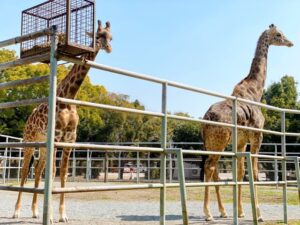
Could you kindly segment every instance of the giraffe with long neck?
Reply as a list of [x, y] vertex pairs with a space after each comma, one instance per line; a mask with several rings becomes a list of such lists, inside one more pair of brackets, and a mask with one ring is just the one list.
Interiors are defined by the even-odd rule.
[[[258, 41], [254, 57], [249, 74], [240, 82], [235, 86], [232, 95], [237, 97], [254, 101], [260, 102], [262, 97], [267, 71], [267, 60], [269, 45], [286, 46], [290, 47], [294, 45], [273, 25], [270, 25], [268, 29], [262, 33]], [[204, 149], [210, 151], [223, 151], [231, 142], [232, 130], [229, 128], [204, 124], [202, 132], [204, 145]], [[264, 125], [264, 117], [259, 107], [249, 104], [237, 102], [237, 124], [262, 129]], [[232, 100], [226, 100], [218, 103], [211, 106], [204, 116], [205, 120], [228, 123], [232, 124]], [[263, 137], [261, 132], [255, 132], [246, 130], [238, 129], [237, 150], [240, 152], [244, 152], [248, 143], [250, 143], [250, 150], [252, 154], [258, 154]], [[217, 164], [220, 156], [215, 155], [211, 155], [203, 158], [201, 178], [203, 180], [205, 174], [205, 181], [219, 181], [219, 174]], [[209, 207], [210, 191], [207, 185], [205, 191], [204, 206], [203, 210], [207, 221], [213, 220]], [[228, 217], [223, 204], [221, 198], [219, 186], [215, 186], [219, 210], [222, 217]], [[242, 186], [238, 185], [238, 217], [244, 217], [244, 212], [242, 202]], [[238, 157], [238, 181], [242, 181], [245, 173], [244, 166], [244, 157]], [[254, 178], [256, 182], [258, 179], [258, 163], [257, 158], [252, 157]], [[256, 198], [258, 218], [262, 222], [262, 217], [259, 210], [257, 196]]]
[[[67, 142], [72, 143], [76, 141], [77, 128], [79, 119], [75, 105], [69, 105], [57, 102], [56, 109], [55, 142]], [[34, 142], [45, 141], [47, 137], [48, 105], [46, 103], [38, 105], [29, 117], [25, 125], [24, 134], [24, 142]], [[90, 67], [83, 65], [77, 65], [75, 63], [67, 75], [59, 84], [57, 88], [57, 96], [65, 98], [74, 99], [80, 88], [90, 68]], [[88, 53], [82, 56], [82, 59], [95, 60], [98, 52], [102, 49], [109, 53], [112, 51], [110, 43], [112, 39], [110, 32], [110, 23], [106, 22], [106, 27], [102, 28], [101, 22], [98, 20], [98, 28], [96, 34], [96, 49], [95, 53]], [[20, 186], [24, 186], [30, 168], [33, 161], [34, 148], [24, 148], [24, 160], [22, 169]], [[45, 167], [46, 148], [39, 148], [39, 159], [35, 167], [35, 188], [39, 187], [40, 180]], [[60, 173], [61, 187], [64, 187], [67, 179], [68, 163], [69, 158], [72, 148], [64, 148], [63, 151], [60, 169]], [[65, 210], [64, 194], [61, 194], [59, 211], [60, 217], [59, 222], [68, 222]], [[19, 217], [20, 213], [22, 192], [19, 193], [15, 208], [14, 218]], [[37, 198], [37, 194], [33, 194], [32, 209], [34, 219], [38, 217]], [[56, 150], [55, 148], [54, 155], [53, 177], [55, 175], [55, 160]], [[91, 35], [88, 32], [87, 35]]]

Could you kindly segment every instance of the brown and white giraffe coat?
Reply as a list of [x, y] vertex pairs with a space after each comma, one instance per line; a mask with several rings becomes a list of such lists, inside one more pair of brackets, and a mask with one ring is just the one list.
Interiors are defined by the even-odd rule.
[[[56, 108], [55, 142], [67, 142], [72, 143], [76, 141], [76, 136], [79, 119], [76, 108], [76, 106], [59, 103], [57, 103]], [[45, 141], [47, 137], [48, 105], [45, 103], [37, 106], [27, 120], [24, 131], [24, 142], [34, 142]], [[57, 90], [57, 96], [71, 99], [75, 99], [76, 95], [90, 68], [86, 66], [77, 65], [75, 64], [67, 75], [59, 84]], [[112, 39], [110, 32], [110, 23], [106, 22], [106, 27], [102, 28], [101, 22], [98, 20], [98, 27], [96, 35], [96, 52], [83, 55], [82, 58], [90, 60], [95, 60], [96, 56], [100, 49], [105, 50], [109, 54], [112, 50], [110, 43]], [[24, 187], [34, 152], [35, 148], [24, 148], [24, 161], [22, 169], [20, 185]], [[46, 148], [40, 148], [39, 159], [35, 167], [35, 187], [39, 187], [40, 179], [45, 167]], [[68, 160], [71, 152], [71, 148], [64, 148], [62, 158], [60, 170], [61, 187], [65, 187], [67, 177], [68, 165]], [[66, 222], [68, 219], [65, 212], [64, 198], [64, 194], [61, 194], [59, 211], [60, 211], [60, 222]], [[14, 218], [20, 217], [21, 199], [22, 191], [19, 193], [15, 208]], [[32, 204], [33, 217], [38, 217], [37, 200], [37, 194], [34, 194]], [[55, 161], [56, 149], [54, 152], [54, 169], [53, 173], [55, 177]]]
[[[267, 68], [267, 62], [268, 50], [270, 45], [285, 46], [291, 47], [293, 45], [273, 24], [268, 29], [262, 33], [258, 41], [256, 50], [249, 74], [240, 82], [235, 86], [232, 95], [237, 97], [254, 101], [260, 102], [262, 97], [265, 83]], [[231, 142], [231, 129], [219, 126], [207, 125], [203, 125], [203, 129], [202, 133], [204, 144], [204, 149], [211, 151], [223, 151]], [[259, 107], [245, 103], [237, 102], [237, 124], [257, 128], [263, 128], [264, 124], [264, 117]], [[204, 119], [217, 122], [232, 123], [232, 100], [225, 100], [212, 105], [204, 115]], [[262, 133], [258, 132], [254, 132], [238, 129], [237, 151], [241, 152], [245, 151], [247, 143], [250, 143], [250, 149], [252, 153], [258, 153], [262, 140]], [[205, 179], [206, 183], [212, 180], [219, 181], [217, 162], [221, 156], [211, 155], [206, 158], [204, 166]], [[209, 187], [205, 187], [204, 212], [207, 220], [213, 219], [209, 209], [209, 200], [210, 196]], [[219, 186], [215, 186], [219, 210], [222, 217], [227, 217], [221, 198]], [[242, 181], [244, 174], [244, 157], [238, 158], [238, 181]], [[238, 213], [239, 217], [244, 217], [244, 212], [242, 204], [241, 184], [239, 185], [238, 202]], [[254, 174], [254, 179], [258, 181], [258, 171], [257, 158], [252, 158]], [[262, 220], [259, 210], [257, 208], [259, 219]]]

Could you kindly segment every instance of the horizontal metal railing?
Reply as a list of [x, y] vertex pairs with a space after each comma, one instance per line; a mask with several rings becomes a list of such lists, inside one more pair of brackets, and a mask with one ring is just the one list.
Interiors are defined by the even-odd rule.
[[27, 79], [21, 80], [12, 81], [4, 83], [0, 83], [0, 90], [3, 89], [8, 88], [12, 88], [17, 87], [21, 85], [27, 85], [40, 83], [47, 82], [49, 79], [49, 74], [48, 76], [44, 76], [31, 78]]
[[0, 42], [0, 48], [5, 47], [16, 44], [33, 39], [43, 36], [48, 35], [50, 35], [52, 29], [48, 28], [46, 29], [45, 29], [35, 32], [24, 35], [9, 39], [5, 40]]

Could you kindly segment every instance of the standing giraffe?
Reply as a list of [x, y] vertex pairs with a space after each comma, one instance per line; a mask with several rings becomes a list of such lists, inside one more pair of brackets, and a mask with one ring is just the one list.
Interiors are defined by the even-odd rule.
[[[262, 97], [266, 77], [268, 49], [270, 45], [285, 46], [291, 47], [293, 45], [272, 23], [267, 30], [262, 33], [258, 41], [254, 58], [248, 76], [238, 83], [233, 90], [232, 96], [250, 100], [260, 102]], [[210, 125], [203, 125], [203, 129], [202, 133], [205, 150], [214, 151], [223, 151], [231, 142], [232, 129], [226, 127]], [[238, 102], [237, 107], [237, 124], [262, 129], [264, 125], [264, 117], [259, 107], [249, 104]], [[232, 123], [232, 100], [225, 100], [212, 105], [205, 114], [204, 119], [212, 121], [227, 123]], [[245, 152], [247, 143], [250, 143], [251, 153], [256, 154], [259, 152], [263, 136], [261, 132], [256, 132], [239, 129], [238, 131], [237, 150], [240, 152]], [[217, 164], [220, 156], [214, 155], [210, 155], [204, 159], [206, 163], [202, 165], [202, 181], [205, 173], [205, 182], [214, 181], [218, 181], [219, 179]], [[207, 221], [213, 220], [209, 207], [210, 190], [208, 186], [205, 187], [204, 212]], [[219, 210], [222, 217], [227, 217], [220, 195], [219, 186], [215, 186]], [[242, 204], [242, 199], [241, 184], [238, 187], [238, 215], [240, 218], [244, 217], [244, 212]], [[244, 176], [244, 156], [238, 159], [238, 181], [242, 181]], [[252, 158], [254, 177], [256, 182], [258, 179], [258, 165], [257, 158]], [[259, 208], [257, 203], [257, 211], [259, 220], [262, 221], [262, 219]], [[257, 197], [255, 200], [258, 203]]]
[[[57, 103], [56, 108], [55, 142], [65, 142], [74, 143], [76, 140], [76, 136], [79, 119], [75, 105], [68, 105], [61, 103]], [[48, 106], [46, 102], [36, 107], [26, 122], [24, 133], [24, 142], [36, 142], [45, 141], [47, 137]], [[76, 95], [88, 72], [90, 67], [83, 65], [83, 66], [74, 64], [74, 65], [68, 74], [59, 84], [57, 90], [57, 96], [71, 99], [75, 99]], [[110, 43], [112, 39], [110, 32], [110, 23], [106, 22], [106, 27], [102, 28], [100, 20], [98, 22], [98, 27], [96, 35], [96, 52], [83, 55], [82, 58], [89, 60], [95, 60], [95, 58], [100, 49], [104, 50], [108, 53], [110, 53], [112, 49]], [[35, 150], [34, 148], [24, 148], [24, 161], [22, 169], [20, 186], [23, 187], [26, 181], [30, 167], [33, 162], [33, 154]], [[61, 163], [60, 171], [61, 187], [65, 187], [66, 179], [67, 181], [68, 161], [72, 148], [64, 148]], [[35, 188], [38, 188], [45, 165], [46, 148], [40, 148], [40, 156], [37, 164], [35, 167]], [[60, 217], [59, 222], [68, 222], [65, 210], [64, 195], [62, 192], [60, 199], [60, 205], [59, 209]], [[38, 217], [37, 198], [37, 194], [34, 194], [32, 202], [32, 210], [34, 219]], [[22, 192], [19, 193], [15, 208], [14, 218], [19, 217], [20, 213]], [[54, 156], [53, 176], [55, 177], [55, 158]], [[56, 156], [56, 148], [53, 155]]]

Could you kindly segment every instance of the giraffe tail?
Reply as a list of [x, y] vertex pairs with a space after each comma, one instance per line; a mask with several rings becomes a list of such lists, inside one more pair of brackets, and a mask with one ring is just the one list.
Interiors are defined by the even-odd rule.
[[32, 155], [29, 165], [27, 174], [26, 175], [26, 180], [27, 182], [27, 178], [30, 171], [30, 169], [32, 166], [34, 162], [34, 156]]
[[29, 174], [30, 169], [32, 166], [34, 162], [34, 156], [32, 155], [29, 165], [28, 172]]
[[205, 172], [204, 174], [205, 167], [205, 163], [208, 157], [207, 155], [202, 155], [202, 160], [200, 164], [200, 181], [203, 182], [204, 180], [204, 176]]

